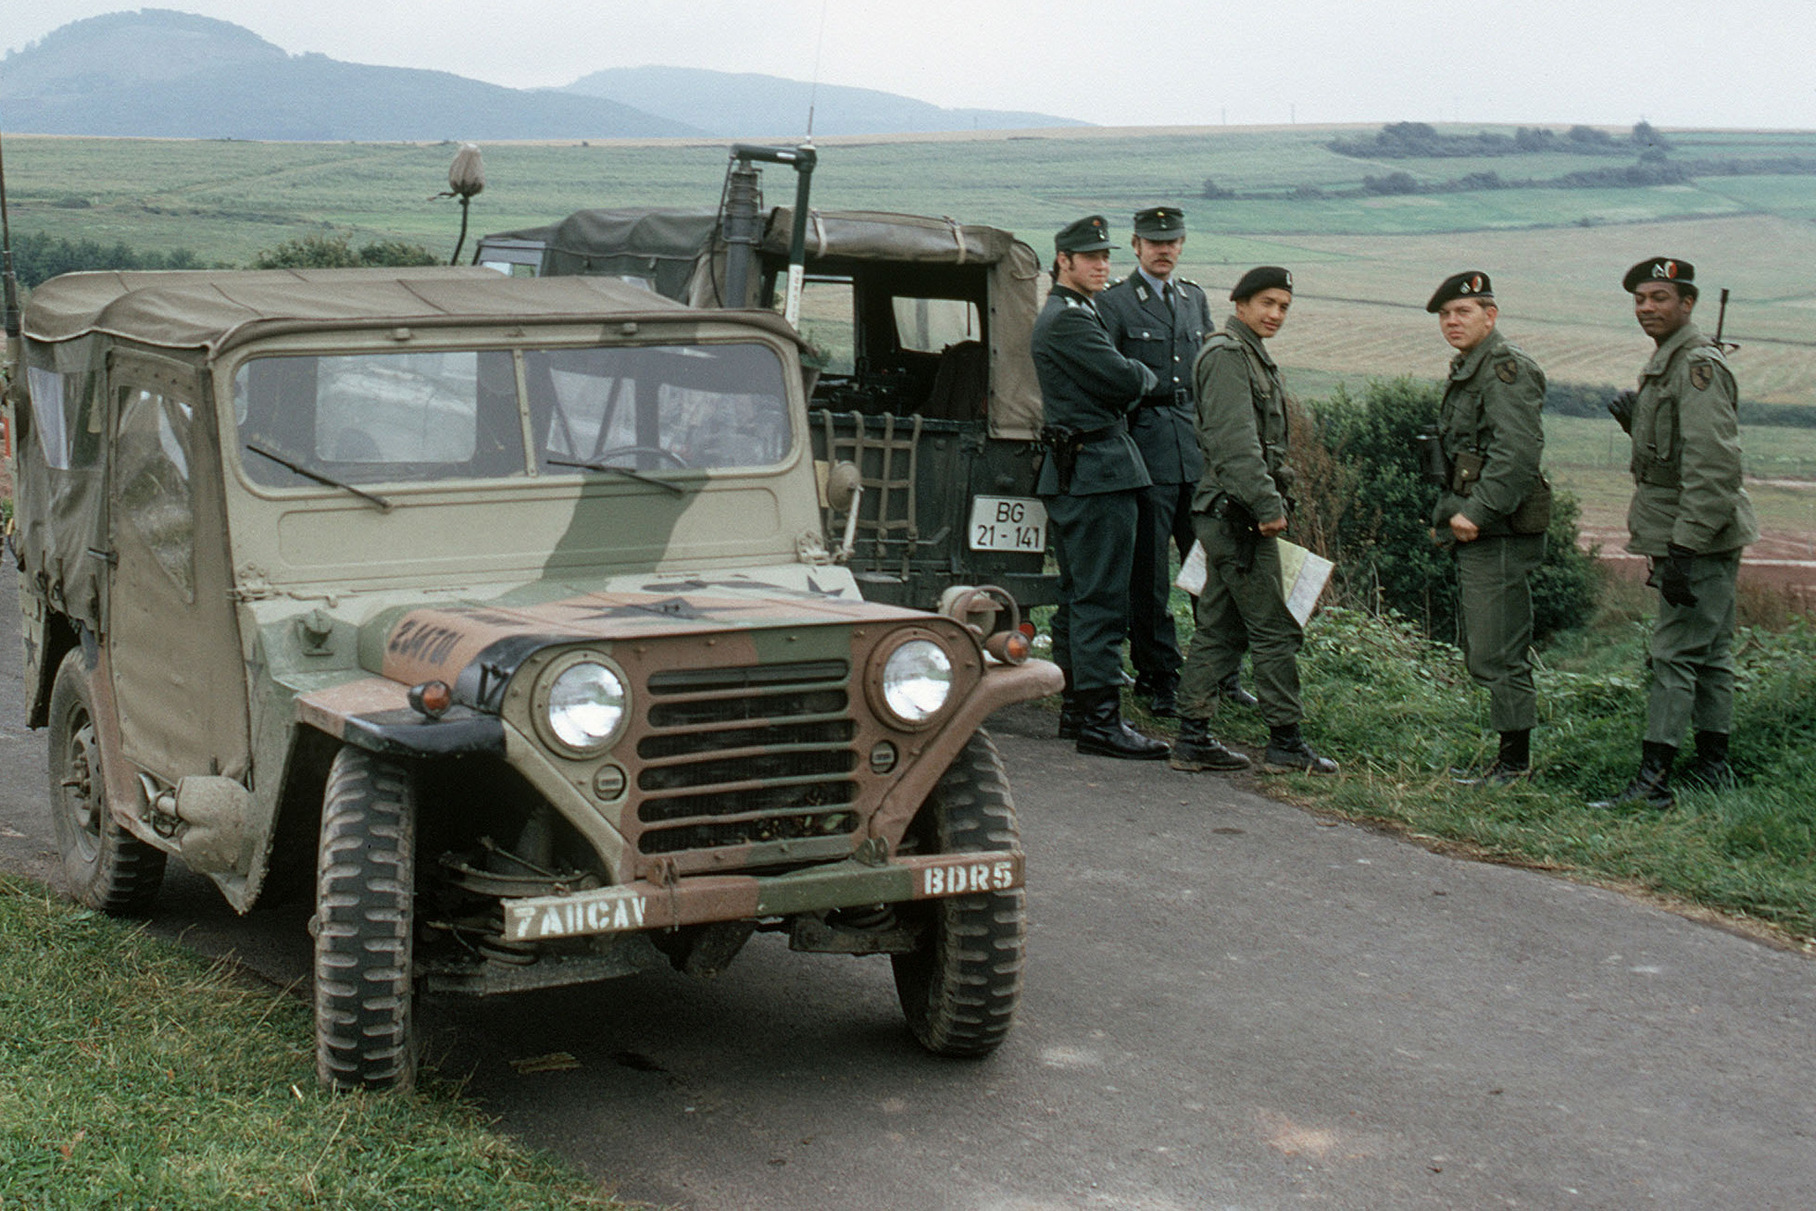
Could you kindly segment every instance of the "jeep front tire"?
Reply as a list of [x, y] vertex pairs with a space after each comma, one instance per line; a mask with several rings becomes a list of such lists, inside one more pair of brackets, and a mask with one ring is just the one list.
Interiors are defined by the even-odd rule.
[[350, 746], [333, 760], [324, 796], [318, 857], [316, 912], [310, 926], [315, 938], [315, 1009], [318, 1079], [324, 1087], [337, 1090], [411, 1088], [415, 1073], [414, 1034], [412, 1030], [415, 794], [411, 770]]
[[[997, 1049], [1011, 1029], [1021, 990], [1025, 936], [1024, 891], [1020, 888], [936, 899], [898, 907], [920, 934], [915, 951], [893, 957], [898, 996], [914, 1037], [933, 1054], [975, 1058]], [[924, 803], [901, 848], [904, 853], [1004, 852], [1019, 847], [1014, 806], [999, 754], [987, 733], [980, 730], [970, 738]]]

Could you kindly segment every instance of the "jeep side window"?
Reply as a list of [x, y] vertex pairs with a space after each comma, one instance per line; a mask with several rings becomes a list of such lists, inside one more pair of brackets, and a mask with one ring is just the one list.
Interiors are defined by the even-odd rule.
[[[854, 291], [851, 279], [816, 277], [804, 281], [797, 328], [812, 347], [803, 353], [802, 360], [809, 368], [820, 370], [823, 376], [849, 376], [856, 373], [856, 348]], [[783, 300], [778, 297], [774, 309], [780, 314]]]
[[597, 463], [650, 472], [771, 466], [785, 458], [792, 441], [781, 361], [770, 347], [755, 342], [681, 346], [642, 346], [523, 351], [524, 369], [538, 451], [546, 474], [574, 474], [563, 462]]
[[95, 375], [86, 372], [62, 373], [38, 367], [30, 367], [27, 375], [32, 405], [32, 419], [46, 464], [54, 469], [69, 470], [93, 466], [97, 460], [104, 415], [93, 396], [97, 380]]
[[976, 341], [982, 337], [976, 304], [963, 300], [898, 296], [890, 299], [900, 345], [902, 349], [939, 355], [949, 347], [967, 341]]
[[192, 601], [194, 592], [194, 529], [190, 484], [190, 435], [194, 408], [188, 403], [145, 388], [122, 388], [119, 428], [115, 457], [118, 488], [118, 508], [127, 516], [164, 572], [168, 574]]

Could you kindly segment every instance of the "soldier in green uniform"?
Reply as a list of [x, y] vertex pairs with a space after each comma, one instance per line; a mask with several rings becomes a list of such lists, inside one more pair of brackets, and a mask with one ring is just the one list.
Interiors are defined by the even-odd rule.
[[1543, 441], [1541, 414], [1547, 383], [1540, 367], [1496, 330], [1498, 309], [1488, 274], [1474, 269], [1448, 277], [1431, 296], [1425, 310], [1439, 315], [1441, 334], [1457, 352], [1452, 360], [1438, 422], [1446, 475], [1433, 511], [1433, 538], [1456, 551], [1461, 601], [1463, 651], [1470, 676], [1490, 693], [1490, 724], [1499, 734], [1498, 755], [1484, 771], [1457, 777], [1463, 783], [1505, 784], [1530, 774], [1530, 735], [1536, 721], [1536, 699], [1530, 651], [1534, 618], [1529, 578], [1543, 560], [1551, 494], [1539, 470]]
[[1759, 537], [1753, 509], [1743, 485], [1735, 383], [1721, 349], [1691, 321], [1698, 294], [1690, 262], [1654, 256], [1631, 267], [1622, 286], [1632, 295], [1638, 324], [1658, 347], [1642, 371], [1637, 392], [1623, 392], [1610, 407], [1631, 437], [1634, 492], [1629, 511], [1630, 551], [1648, 557], [1661, 600], [1649, 652], [1651, 675], [1646, 729], [1639, 772], [1618, 796], [1593, 807], [1673, 806], [1672, 769], [1685, 729], [1694, 729], [1696, 756], [1683, 781], [1699, 787], [1721, 788], [1733, 783], [1728, 758], [1734, 676], [1732, 655], [1736, 577], [1743, 547]]
[[1277, 537], [1287, 529], [1293, 472], [1287, 465], [1288, 425], [1285, 394], [1278, 369], [1263, 344], [1283, 325], [1292, 300], [1292, 277], [1284, 268], [1268, 266], [1249, 270], [1230, 294], [1236, 313], [1206, 343], [1194, 364], [1198, 440], [1207, 465], [1192, 501], [1195, 532], [1207, 555], [1207, 579], [1195, 607], [1195, 630], [1182, 675], [1179, 699], [1180, 729], [1172, 766], [1186, 770], [1244, 768], [1248, 759], [1218, 743], [1208, 732], [1224, 680], [1236, 669], [1246, 649], [1251, 655], [1260, 707], [1270, 731], [1263, 767], [1271, 771], [1337, 772], [1337, 763], [1312, 751], [1300, 732], [1303, 714], [1296, 657], [1302, 643], [1302, 629], [1286, 605]]
[[1169, 746], [1131, 729], [1121, 718], [1122, 650], [1126, 630], [1129, 578], [1139, 497], [1151, 482], [1128, 428], [1127, 416], [1155, 387], [1154, 373], [1117, 350], [1092, 300], [1107, 285], [1111, 244], [1105, 219], [1092, 215], [1064, 227], [1055, 237], [1054, 285], [1032, 332], [1032, 354], [1043, 397], [1045, 458], [1035, 490], [1046, 502], [1060, 571], [1060, 604], [1052, 624], [1053, 656], [1066, 675], [1060, 733], [1075, 733], [1078, 752], [1125, 758], [1165, 758]]
[[1194, 540], [1189, 504], [1204, 467], [1195, 432], [1196, 416], [1191, 387], [1191, 367], [1204, 340], [1215, 328], [1203, 288], [1174, 275], [1186, 236], [1184, 212], [1177, 207], [1155, 206], [1134, 213], [1132, 244], [1138, 263], [1136, 271], [1108, 287], [1094, 302], [1119, 351], [1153, 370], [1158, 384], [1129, 418], [1130, 430], [1153, 483], [1139, 498], [1129, 606], [1129, 645], [1138, 696], [1147, 698], [1155, 716], [1174, 716], [1182, 658], [1171, 610], [1172, 580], [1168, 544], [1175, 543], [1183, 560]]

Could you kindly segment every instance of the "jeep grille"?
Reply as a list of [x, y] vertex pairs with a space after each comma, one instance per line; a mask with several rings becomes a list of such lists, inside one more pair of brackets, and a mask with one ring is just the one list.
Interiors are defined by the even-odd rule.
[[855, 727], [849, 708], [849, 663], [840, 659], [779, 665], [662, 671], [649, 676], [646, 731], [639, 743], [638, 851], [647, 855], [849, 834], [858, 828]]

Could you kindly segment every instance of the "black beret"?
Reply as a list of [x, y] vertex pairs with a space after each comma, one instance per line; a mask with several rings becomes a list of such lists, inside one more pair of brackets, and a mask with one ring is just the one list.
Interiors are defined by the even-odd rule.
[[1492, 301], [1494, 297], [1492, 285], [1488, 275], [1478, 270], [1469, 270], [1451, 276], [1442, 282], [1426, 304], [1427, 313], [1437, 313], [1446, 302], [1461, 298], [1474, 298]]
[[1623, 279], [1623, 289], [1629, 293], [1633, 293], [1642, 282], [1652, 280], [1676, 283], [1693, 298], [1699, 293], [1694, 283], [1694, 268], [1691, 263], [1678, 259], [1659, 256], [1641, 261], [1628, 270]]
[[1228, 296], [1233, 301], [1242, 301], [1263, 290], [1271, 288], [1281, 288], [1291, 293], [1293, 286], [1292, 276], [1288, 270], [1275, 266], [1260, 266], [1246, 272]]
[[1102, 215], [1091, 215], [1077, 220], [1065, 226], [1055, 236], [1055, 252], [1087, 252], [1111, 249], [1108, 224]]
[[1185, 234], [1184, 212], [1177, 207], [1155, 206], [1136, 212], [1133, 218], [1134, 235], [1154, 241], [1170, 241], [1183, 238]]

